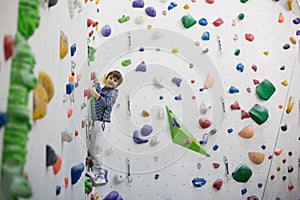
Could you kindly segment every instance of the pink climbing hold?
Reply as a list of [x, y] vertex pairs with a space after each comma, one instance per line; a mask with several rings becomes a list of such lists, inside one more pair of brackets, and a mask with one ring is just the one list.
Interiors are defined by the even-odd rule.
[[212, 4], [214, 3], [214, 0], [206, 0], [207, 3]]
[[210, 127], [212, 123], [211, 120], [205, 117], [203, 117], [199, 119], [199, 125], [202, 126], [200, 127], [204, 129]]
[[218, 190], [220, 190], [223, 184], [223, 180], [219, 178], [218, 179], [217, 178], [213, 184], [213, 187]]
[[241, 108], [238, 102], [236, 100], [235, 102], [231, 104], [230, 108], [232, 109], [230, 110], [240, 110]]
[[248, 118], [250, 118], [250, 114], [246, 111], [245, 110], [241, 110], [241, 118], [242, 120]]
[[224, 23], [223, 19], [221, 18], [217, 18], [213, 23], [213, 25], [217, 27]]
[[254, 36], [252, 34], [248, 33], [246, 34], [245, 35], [245, 39], [251, 42], [254, 40]]

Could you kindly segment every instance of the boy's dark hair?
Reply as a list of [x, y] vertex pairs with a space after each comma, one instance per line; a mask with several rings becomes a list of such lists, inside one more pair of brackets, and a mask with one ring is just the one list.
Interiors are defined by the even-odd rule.
[[118, 85], [116, 86], [118, 86], [123, 82], [123, 78], [121, 73], [119, 71], [115, 70], [112, 71], [111, 71], [107, 74], [106, 78], [107, 80], [108, 76], [112, 75], [112, 77], [117, 79], [118, 81]]

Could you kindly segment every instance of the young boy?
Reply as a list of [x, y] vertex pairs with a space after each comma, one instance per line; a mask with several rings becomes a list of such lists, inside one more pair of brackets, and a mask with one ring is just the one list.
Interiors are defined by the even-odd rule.
[[96, 100], [94, 105], [94, 109], [92, 115], [93, 121], [91, 130], [90, 147], [91, 159], [93, 163], [92, 172], [86, 172], [86, 175], [93, 179], [93, 186], [103, 185], [107, 183], [106, 175], [107, 171], [103, 169], [100, 160], [101, 155], [103, 155], [104, 138], [104, 134], [110, 131], [109, 128], [112, 109], [118, 95], [118, 91], [116, 88], [122, 83], [123, 79], [122, 75], [119, 71], [113, 70], [107, 74], [106, 78], [106, 82], [105, 86], [101, 89], [97, 73], [95, 73], [94, 83], [94, 87], [89, 88], [90, 93], [94, 96]]

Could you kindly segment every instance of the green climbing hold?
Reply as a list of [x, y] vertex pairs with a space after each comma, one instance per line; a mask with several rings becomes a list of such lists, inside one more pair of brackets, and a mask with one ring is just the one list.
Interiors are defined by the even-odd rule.
[[122, 67], [123, 65], [125, 67], [131, 64], [132, 63], [130, 59], [129, 59], [122, 61], [121, 65], [122, 63]]
[[187, 148], [194, 151], [202, 154], [208, 157], [210, 157], [210, 155], [204, 150], [200, 144], [194, 137], [190, 132], [167, 106], [166, 105], [166, 110], [167, 112], [170, 130], [171, 131], [172, 141], [177, 144]]
[[189, 14], [184, 15], [181, 19], [181, 21], [184, 27], [188, 29], [189, 28], [195, 25], [196, 24], [196, 20]]
[[245, 3], [249, 0], [240, 0], [241, 3]]
[[246, 183], [250, 178], [252, 175], [252, 171], [248, 166], [244, 164], [240, 164], [232, 173], [232, 176], [235, 181], [240, 182]]
[[269, 115], [267, 108], [264, 107], [264, 106], [257, 104], [255, 104], [249, 111], [250, 116], [256, 123], [260, 125], [262, 124], [268, 119]]
[[234, 53], [235, 56], [239, 56], [240, 52], [240, 49], [236, 49]]
[[245, 16], [243, 13], [240, 13], [238, 16], [239, 20], [243, 20]]
[[258, 85], [257, 84], [256, 91], [257, 95], [262, 99], [264, 100], [268, 100], [273, 94], [276, 90], [276, 88], [274, 86], [269, 80], [265, 79]]
[[118, 19], [119, 24], [120, 23], [123, 23], [129, 21], [130, 20], [130, 16], [128, 16], [122, 15], [122, 17]]

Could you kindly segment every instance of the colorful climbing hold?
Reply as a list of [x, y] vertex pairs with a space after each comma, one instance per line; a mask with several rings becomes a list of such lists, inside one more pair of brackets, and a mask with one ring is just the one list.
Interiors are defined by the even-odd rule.
[[82, 173], [84, 170], [84, 165], [85, 164], [81, 163], [77, 165], [76, 165], [71, 168], [71, 181], [72, 185], [76, 184], [80, 178]]
[[213, 23], [214, 26], [217, 27], [223, 24], [224, 22], [222, 18], [217, 18]]
[[137, 66], [135, 71], [146, 72], [146, 65], [144, 61], [143, 61]]
[[192, 14], [188, 14], [184, 15], [181, 19], [181, 21], [184, 27], [187, 29], [195, 25], [197, 21], [190, 15]]
[[110, 26], [108, 25], [104, 25], [101, 29], [101, 34], [105, 37], [107, 37], [111, 35], [112, 30]]
[[246, 139], [252, 138], [254, 135], [254, 129], [252, 125], [249, 125], [243, 128], [243, 129], [238, 132], [238, 135]]
[[3, 42], [4, 48], [4, 53], [5, 59], [6, 61], [13, 56], [14, 49], [15, 45], [15, 42], [13, 36], [9, 35], [5, 35], [4, 38], [4, 44]]
[[235, 181], [240, 182], [246, 183], [250, 178], [252, 175], [252, 170], [245, 164], [239, 164], [236, 168], [232, 173], [232, 176]]
[[156, 11], [154, 7], [150, 6], [146, 8], [145, 11], [147, 15], [151, 17], [155, 17], [156, 15]]
[[195, 187], [200, 187], [206, 184], [207, 181], [205, 180], [207, 179], [201, 178], [196, 177], [198, 178], [193, 178], [192, 182]]
[[255, 104], [249, 111], [250, 117], [259, 125], [263, 124], [267, 120], [269, 116], [268, 109], [265, 107], [261, 105], [257, 104]]
[[258, 165], [262, 163], [264, 161], [265, 155], [264, 153], [256, 152], [248, 152], [248, 155], [250, 159], [253, 163]]

